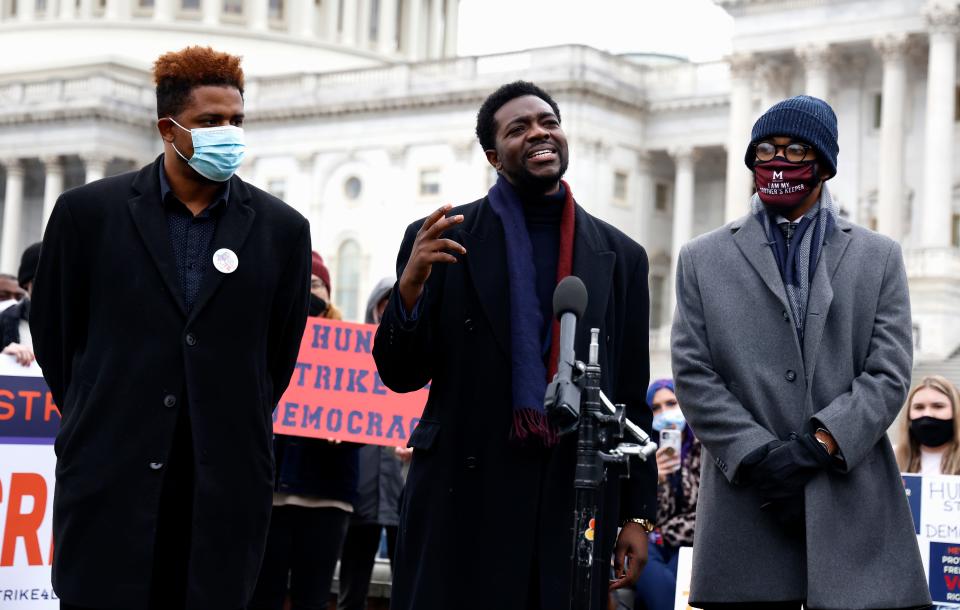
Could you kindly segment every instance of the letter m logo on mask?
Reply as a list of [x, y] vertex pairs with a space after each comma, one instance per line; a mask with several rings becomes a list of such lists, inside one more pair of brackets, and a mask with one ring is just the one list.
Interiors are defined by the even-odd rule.
[[773, 174], [772, 179], [775, 180], [783, 180], [783, 172], [781, 171], [773, 171]]

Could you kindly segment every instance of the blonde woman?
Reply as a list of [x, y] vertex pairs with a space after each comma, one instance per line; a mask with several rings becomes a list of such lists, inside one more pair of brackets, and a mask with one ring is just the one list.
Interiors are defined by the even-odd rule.
[[960, 475], [960, 393], [954, 385], [942, 376], [932, 375], [923, 378], [920, 383], [911, 390], [900, 418], [899, 429], [901, 439], [896, 449], [896, 458], [901, 471], [907, 473]]

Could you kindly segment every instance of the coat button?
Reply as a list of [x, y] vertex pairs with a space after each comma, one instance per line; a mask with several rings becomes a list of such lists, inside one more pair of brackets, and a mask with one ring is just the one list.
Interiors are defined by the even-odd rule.
[[792, 370], [787, 370], [784, 376], [787, 381], [791, 383], [795, 381], [797, 377], [796, 373]]
[[156, 471], [162, 469], [164, 465], [162, 462], [150, 462], [149, 465], [150, 469]]
[[789, 322], [790, 316], [789, 318], [789, 313], [785, 310], [782, 311], [782, 316], [785, 321]]
[[177, 403], [177, 397], [171, 394], [164, 397], [163, 402], [164, 406], [168, 408], [173, 408]]
[[197, 340], [196, 336], [192, 333], [188, 333], [185, 338], [185, 341], [188, 346], [192, 347], [196, 345], [197, 344]]
[[464, 327], [467, 332], [472, 332], [475, 330], [475, 326], [473, 321], [472, 318], [466, 318], [464, 321]]
[[477, 465], [477, 458], [473, 456], [470, 456], [465, 459], [465, 464], [466, 468], [471, 470], [476, 469]]

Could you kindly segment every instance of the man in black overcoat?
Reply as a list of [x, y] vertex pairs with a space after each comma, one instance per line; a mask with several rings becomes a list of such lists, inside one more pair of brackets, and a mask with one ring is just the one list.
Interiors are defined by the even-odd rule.
[[[477, 136], [499, 178], [487, 197], [451, 210], [448, 205], [408, 227], [398, 255], [398, 281], [376, 336], [374, 354], [382, 380], [394, 391], [412, 391], [431, 384], [423, 416], [409, 441], [413, 457], [403, 497], [391, 603], [393, 610], [489, 609], [508, 610], [556, 610], [569, 608], [576, 434], [559, 438], [543, 414], [543, 395], [549, 370], [556, 357], [557, 335], [552, 313], [552, 293], [559, 277], [577, 274], [587, 286], [590, 301], [577, 329], [576, 354], [586, 360], [590, 327], [599, 327], [603, 390], [614, 401], [625, 403], [628, 417], [649, 431], [650, 413], [644, 403], [648, 377], [648, 261], [642, 246], [575, 204], [569, 185], [560, 180], [567, 166], [567, 146], [556, 102], [542, 89], [523, 81], [505, 85], [486, 100], [478, 114]], [[633, 585], [647, 559], [647, 533], [655, 516], [656, 470], [653, 463], [635, 464], [630, 480], [609, 479], [595, 534], [599, 554], [594, 563], [593, 609], [606, 608], [607, 589]], [[610, 581], [612, 554], [615, 558], [614, 579]]]
[[154, 66], [163, 154], [149, 166], [65, 192], [58, 200], [45, 233], [33, 295], [32, 330], [37, 358], [63, 418], [57, 438], [53, 583], [64, 608], [239, 610], [246, 605], [257, 578], [270, 515], [273, 477], [272, 411], [291, 378], [307, 314], [310, 271], [309, 222], [286, 204], [233, 175], [243, 156], [243, 77], [238, 58], [206, 48], [192, 47], [160, 57]]

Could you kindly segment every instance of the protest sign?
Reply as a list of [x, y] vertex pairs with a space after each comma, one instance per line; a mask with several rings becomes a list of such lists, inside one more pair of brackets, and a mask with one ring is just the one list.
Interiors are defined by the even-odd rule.
[[404, 394], [393, 393], [383, 384], [372, 356], [372, 349], [376, 326], [313, 318], [308, 318], [295, 371], [290, 384], [274, 412], [274, 433], [392, 446], [405, 446], [422, 413], [427, 397], [426, 389]]
[[933, 602], [937, 606], [947, 608], [960, 608], [960, 476], [903, 474], [904, 484], [914, 521], [922, 558]]
[[23, 367], [15, 363], [11, 356], [0, 356], [0, 606], [6, 610], [54, 610], [60, 606], [50, 582], [50, 567], [52, 560], [52, 508], [55, 459], [52, 444], [59, 426], [60, 416], [37, 366]]

